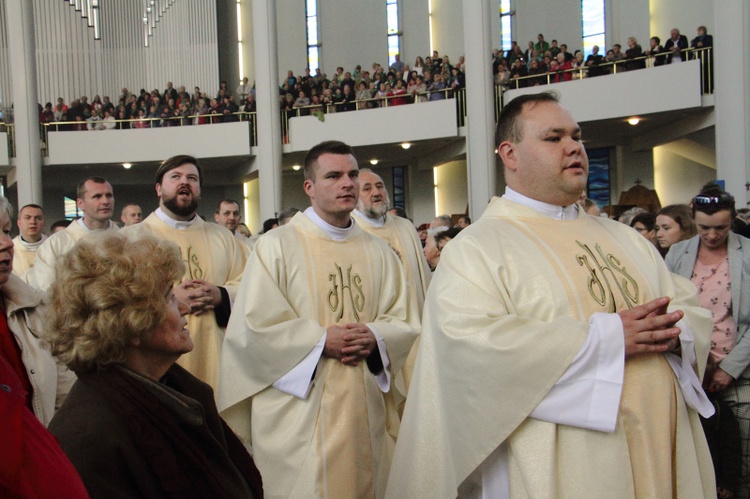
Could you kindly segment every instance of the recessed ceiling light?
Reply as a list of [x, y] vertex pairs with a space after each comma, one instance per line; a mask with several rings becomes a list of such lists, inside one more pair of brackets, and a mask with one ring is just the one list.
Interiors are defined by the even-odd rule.
[[132, 164], [130, 163], [123, 163], [123, 167], [126, 169], [130, 169], [132, 166]]
[[371, 159], [370, 162], [371, 166], [372, 164], [373, 166], [378, 164], [378, 160], [376, 159]]
[[292, 169], [295, 171], [299, 171], [301, 168], [301, 166], [297, 164], [296, 164], [292, 166]]
[[411, 146], [411, 144], [406, 142], [404, 143], [402, 143], [401, 146], [404, 150], [408, 150]]
[[635, 125], [639, 124], [640, 120], [639, 118], [635, 117], [628, 119], [628, 123], [631, 125], [635, 126]]

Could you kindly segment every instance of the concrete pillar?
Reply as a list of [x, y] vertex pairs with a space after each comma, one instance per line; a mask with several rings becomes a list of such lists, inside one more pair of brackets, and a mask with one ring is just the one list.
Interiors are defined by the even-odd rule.
[[747, 47], [750, 43], [750, 6], [746, 0], [722, 0], [714, 2], [715, 18], [715, 25], [721, 27], [720, 33], [714, 35], [715, 103], [716, 124], [715, 128], [716, 140], [717, 178], [725, 181], [727, 191], [735, 197], [737, 208], [746, 207], [750, 201], [746, 184], [750, 181], [750, 106], [750, 63], [745, 57], [737, 57], [737, 47]]
[[42, 204], [42, 188], [41, 171], [42, 161], [40, 149], [39, 124], [33, 9], [33, 2], [26, 0], [6, 0], [6, 27], [13, 99], [15, 130], [15, 145], [16, 153], [15, 162], [19, 208], [30, 203]]
[[253, 36], [255, 59], [256, 100], [258, 131], [257, 155], [256, 159], [259, 175], [260, 207], [261, 220], [275, 217], [281, 209], [281, 192], [282, 142], [280, 112], [278, 93], [279, 89], [276, 22], [276, 9], [274, 0], [252, 0]]
[[469, 213], [472, 218], [478, 218], [483, 212], [492, 196], [495, 195], [496, 173], [496, 157], [494, 153], [494, 131], [495, 125], [494, 110], [492, 61], [490, 55], [492, 51], [491, 34], [491, 17], [497, 15], [497, 10], [492, 10], [488, 2], [480, 0], [468, 0], [463, 2], [463, 18], [464, 42], [467, 65], [466, 79], [467, 137], [467, 166], [469, 205]]

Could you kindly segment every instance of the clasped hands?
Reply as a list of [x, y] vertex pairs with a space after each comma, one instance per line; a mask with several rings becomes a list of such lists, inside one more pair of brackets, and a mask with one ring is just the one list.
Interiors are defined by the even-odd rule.
[[218, 287], [200, 279], [194, 279], [190, 280], [186, 280], [174, 287], [173, 292], [176, 297], [181, 301], [190, 306], [190, 313], [194, 315], [200, 315], [205, 312], [213, 309], [221, 303], [221, 292]]
[[675, 350], [680, 344], [679, 340], [680, 330], [675, 324], [685, 315], [682, 311], [666, 312], [670, 299], [667, 297], [661, 297], [636, 307], [619, 312], [623, 327], [625, 342], [625, 353], [626, 359], [643, 353], [658, 353]]
[[359, 323], [349, 323], [351, 324], [329, 326], [326, 330], [327, 333], [323, 352], [323, 356], [336, 359], [342, 363], [349, 366], [356, 366], [377, 349], [377, 340], [374, 334], [366, 325]]

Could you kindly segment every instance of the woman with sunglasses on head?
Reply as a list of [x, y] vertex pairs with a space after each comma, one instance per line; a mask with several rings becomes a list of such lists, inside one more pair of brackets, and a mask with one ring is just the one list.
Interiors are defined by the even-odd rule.
[[[690, 279], [696, 286], [701, 305], [712, 313], [713, 321], [710, 356], [703, 384], [706, 390], [720, 406], [725, 405], [734, 415], [739, 425], [742, 457], [741, 470], [735, 497], [750, 497], [750, 375], [750, 278], [750, 240], [731, 232], [732, 219], [736, 216], [734, 198], [714, 184], [708, 184], [692, 202], [692, 209], [697, 227], [698, 235], [686, 241], [673, 245], [666, 257], [666, 263], [670, 271]], [[720, 469], [717, 465], [717, 486], [728, 489], [722, 483]]]

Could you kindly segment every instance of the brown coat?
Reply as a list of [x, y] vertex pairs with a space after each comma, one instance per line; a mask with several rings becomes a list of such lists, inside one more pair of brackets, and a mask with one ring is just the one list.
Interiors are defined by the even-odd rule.
[[122, 367], [113, 367], [94, 373], [81, 373], [67, 399], [50, 424], [50, 431], [57, 436], [62, 447], [78, 471], [92, 498], [226, 497], [231, 498], [263, 497], [260, 476], [251, 458], [237, 438], [218, 415], [211, 388], [174, 364], [161, 383], [154, 383]]

